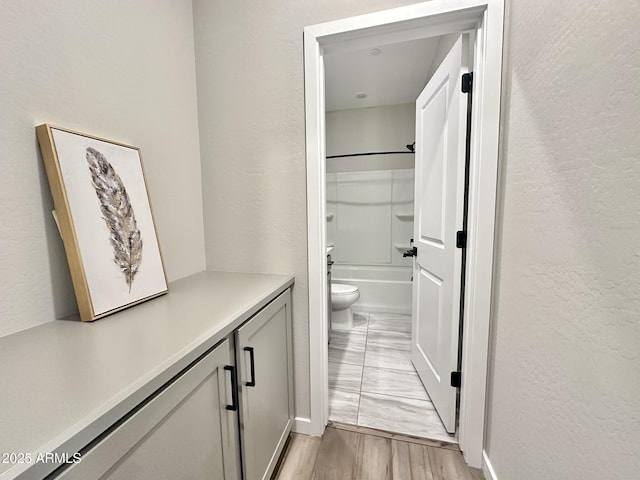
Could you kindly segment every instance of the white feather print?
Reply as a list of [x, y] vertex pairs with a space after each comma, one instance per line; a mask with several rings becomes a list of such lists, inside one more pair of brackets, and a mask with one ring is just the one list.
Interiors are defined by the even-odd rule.
[[124, 184], [119, 176], [103, 154], [92, 148], [86, 148], [86, 157], [90, 169], [93, 186], [100, 203], [100, 208], [110, 235], [110, 241], [114, 254], [114, 261], [122, 271], [130, 293], [133, 282], [142, 262], [142, 251], [143, 243], [140, 231], [137, 226], [133, 209]]

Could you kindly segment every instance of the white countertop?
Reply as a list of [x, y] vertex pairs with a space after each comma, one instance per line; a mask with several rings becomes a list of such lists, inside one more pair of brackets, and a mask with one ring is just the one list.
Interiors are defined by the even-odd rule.
[[[74, 320], [57, 320], [37, 327], [0, 338], [0, 453], [30, 453], [34, 458], [38, 453], [57, 452], [75, 453], [199, 356], [225, 337], [293, 283], [293, 276], [212, 272], [204, 272], [170, 283], [168, 294], [91, 323]], [[14, 464], [0, 463], [0, 480], [41, 476], [53, 470], [51, 464]]]

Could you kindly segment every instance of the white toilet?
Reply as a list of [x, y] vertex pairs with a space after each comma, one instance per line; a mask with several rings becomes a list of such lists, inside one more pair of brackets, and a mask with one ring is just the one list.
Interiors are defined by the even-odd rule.
[[349, 285], [336, 283], [331, 283], [331, 328], [334, 330], [351, 330], [354, 324], [351, 306], [359, 299], [360, 293], [357, 287]]

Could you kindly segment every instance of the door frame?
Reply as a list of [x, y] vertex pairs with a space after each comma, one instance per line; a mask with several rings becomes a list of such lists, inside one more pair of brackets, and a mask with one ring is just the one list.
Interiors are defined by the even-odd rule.
[[491, 309], [495, 214], [497, 190], [504, 0], [433, 0], [422, 3], [311, 26], [304, 28], [305, 118], [306, 134], [308, 267], [309, 309], [310, 420], [297, 419], [296, 431], [320, 436], [324, 431], [328, 418], [328, 351], [327, 325], [328, 317], [326, 277], [326, 200], [324, 64], [323, 55], [327, 53], [357, 49], [471, 30], [475, 53], [473, 61], [474, 81], [474, 101], [472, 119], [467, 258], [462, 363], [463, 380], [461, 389], [458, 434], [459, 445], [468, 464], [478, 468], [482, 464], [489, 335]]

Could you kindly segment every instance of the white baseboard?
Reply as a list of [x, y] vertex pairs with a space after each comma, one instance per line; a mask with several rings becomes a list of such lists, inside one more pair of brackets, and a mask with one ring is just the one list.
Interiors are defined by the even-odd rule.
[[312, 435], [311, 421], [310, 418], [296, 417], [293, 424], [292, 430], [296, 433], [307, 435]]
[[486, 480], [498, 480], [494, 470], [492, 465], [485, 450], [482, 450], [482, 471], [484, 475]]

